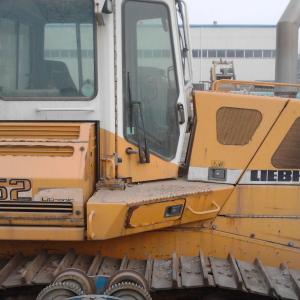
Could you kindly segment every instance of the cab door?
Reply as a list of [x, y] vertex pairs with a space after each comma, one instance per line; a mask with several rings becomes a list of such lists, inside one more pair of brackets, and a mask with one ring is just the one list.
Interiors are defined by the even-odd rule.
[[118, 134], [118, 152], [121, 156], [123, 162], [118, 165], [118, 177], [129, 178], [133, 181], [144, 181], [171, 178], [177, 177], [186, 123], [186, 106], [184, 92], [184, 81], [182, 71], [178, 25], [177, 25], [175, 4], [171, 1], [164, 2], [127, 0], [122, 4], [123, 72], [123, 102], [123, 131]]

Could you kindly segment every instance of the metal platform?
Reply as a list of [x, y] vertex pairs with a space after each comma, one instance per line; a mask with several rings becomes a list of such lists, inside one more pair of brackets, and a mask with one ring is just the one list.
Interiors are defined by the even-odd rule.
[[104, 203], [125, 203], [131, 206], [143, 203], [154, 203], [163, 200], [203, 193], [209, 193], [213, 191], [221, 190], [232, 187], [231, 185], [197, 182], [190, 182], [183, 179], [179, 179], [175, 180], [170, 180], [155, 182], [144, 183], [140, 184], [128, 185], [125, 190], [109, 190], [107, 189], [99, 190], [90, 198], [89, 203], [94, 201]]

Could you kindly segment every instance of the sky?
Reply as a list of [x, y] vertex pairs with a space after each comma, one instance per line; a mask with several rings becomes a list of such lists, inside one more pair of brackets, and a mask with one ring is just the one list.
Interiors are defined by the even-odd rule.
[[277, 23], [289, 2], [289, 0], [186, 0], [189, 10], [189, 18], [191, 24], [213, 24], [214, 20], [219, 24], [262, 24], [273, 25]]

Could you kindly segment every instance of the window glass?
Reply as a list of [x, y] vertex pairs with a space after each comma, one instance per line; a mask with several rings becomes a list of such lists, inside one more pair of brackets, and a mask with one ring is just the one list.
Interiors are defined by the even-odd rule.
[[1, 0], [0, 5], [0, 68], [2, 74], [0, 78], [0, 96], [9, 98], [24, 97], [36, 97], [40, 98], [55, 97], [83, 97], [90, 98], [95, 94], [94, 61], [94, 30], [93, 26], [94, 20], [93, 1], [69, 0]]
[[271, 58], [272, 56], [272, 50], [263, 50], [263, 54], [264, 58]]
[[207, 58], [208, 56], [208, 50], [204, 49], [206, 50], [202, 50], [202, 56], [203, 58]]
[[239, 58], [243, 58], [244, 56], [244, 50], [236, 50], [236, 57]]
[[217, 50], [217, 57], [222, 58], [224, 58], [226, 55], [225, 56], [226, 52], [225, 50]]
[[227, 57], [234, 58], [235, 56], [235, 50], [227, 50]]
[[245, 57], [248, 58], [253, 58], [254, 54], [253, 55], [253, 50], [245, 50]]
[[262, 58], [262, 50], [254, 50], [254, 57], [257, 58]]
[[[124, 66], [124, 84], [125, 106], [124, 117], [125, 121], [124, 128], [124, 134], [131, 141], [137, 144], [145, 137], [150, 150], [151, 151], [166, 159], [173, 159], [176, 153], [179, 136], [179, 127], [177, 119], [177, 103], [179, 92], [176, 74], [176, 70], [171, 31], [168, 7], [160, 3], [155, 3], [136, 1], [126, 1], [124, 7], [124, 41], [125, 45]], [[139, 52], [151, 51], [154, 55], [144, 56], [138, 56]]]
[[216, 51], [217, 50], [208, 50], [208, 56], [209, 58], [213, 58], [217, 57], [216, 54], [217, 56]]
[[199, 56], [199, 50], [195, 49], [193, 51], [192, 49], [192, 54], [194, 58], [198, 58]]

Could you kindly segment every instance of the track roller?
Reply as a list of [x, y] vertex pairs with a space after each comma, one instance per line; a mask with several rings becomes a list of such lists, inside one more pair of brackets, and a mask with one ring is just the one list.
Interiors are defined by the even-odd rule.
[[57, 282], [50, 285], [43, 289], [39, 294], [36, 299], [37, 300], [64, 300], [68, 298], [78, 296], [83, 294], [83, 290], [79, 288], [76, 284], [70, 282], [64, 281], [66, 282]]
[[152, 300], [151, 296], [145, 288], [135, 283], [131, 282], [126, 282], [125, 281], [111, 285], [105, 292], [105, 295], [113, 296], [121, 299], [132, 300]]
[[65, 282], [71, 283], [83, 291], [84, 294], [92, 294], [95, 292], [95, 288], [93, 283], [87, 275], [82, 271], [78, 269], [68, 268], [70, 269], [67, 269], [62, 272], [55, 278], [54, 283]]
[[139, 273], [133, 270], [123, 270], [116, 272], [110, 279], [108, 286], [108, 288], [109, 288], [114, 285], [123, 282], [131, 282], [136, 284], [142, 287], [147, 291], [149, 291], [148, 283], [147, 282], [145, 278]]

